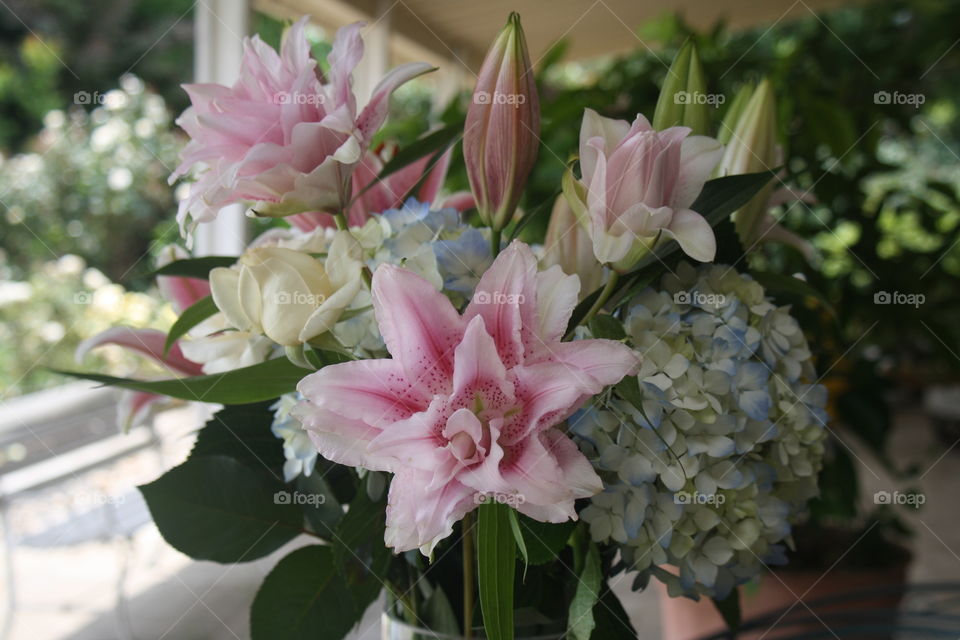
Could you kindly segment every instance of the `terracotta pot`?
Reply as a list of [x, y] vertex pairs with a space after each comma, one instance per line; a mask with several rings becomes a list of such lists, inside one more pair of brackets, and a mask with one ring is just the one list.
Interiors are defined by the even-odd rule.
[[[806, 632], [825, 632], [824, 623], [830, 627], [843, 622], [845, 613], [858, 612], [847, 622], [864, 622], [862, 612], [871, 611], [871, 623], [889, 627], [895, 622], [905, 580], [907, 563], [885, 569], [869, 570], [796, 571], [784, 570], [762, 576], [759, 588], [741, 588], [742, 621], [746, 622], [761, 616], [773, 616], [756, 629], [736, 635], [739, 640], [772, 640], [790, 637]], [[669, 598], [664, 587], [660, 585], [660, 605], [664, 640], [695, 640], [722, 632], [727, 628], [713, 603], [705, 599], [695, 602], [687, 598]], [[793, 605], [792, 610], [781, 618], [780, 613]], [[862, 598], [853, 596], [862, 592]]]

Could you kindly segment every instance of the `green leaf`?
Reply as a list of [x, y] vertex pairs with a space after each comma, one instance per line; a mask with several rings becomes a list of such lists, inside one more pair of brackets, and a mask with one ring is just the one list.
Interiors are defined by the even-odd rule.
[[485, 633], [490, 640], [514, 640], [514, 623], [513, 596], [516, 565], [516, 545], [510, 523], [509, 506], [493, 502], [481, 504], [478, 510], [477, 541], [478, 546], [477, 563], [478, 589]]
[[283, 394], [295, 391], [297, 383], [312, 371], [298, 367], [283, 357], [223, 373], [157, 381], [146, 381], [89, 373], [62, 371], [56, 371], [63, 375], [100, 382], [106, 385], [154, 393], [191, 401], [225, 404], [245, 404], [278, 398]]
[[526, 572], [529, 565], [529, 557], [524, 538], [520, 528], [519, 515], [516, 510], [510, 509], [508, 513], [510, 521], [511, 530], [518, 549], [524, 561], [524, 569], [523, 580], [526, 581]]
[[428, 625], [431, 631], [443, 634], [448, 634], [452, 636], [458, 636], [460, 631], [457, 619], [450, 602], [443, 590], [437, 584], [427, 599], [425, 605]]
[[638, 636], [622, 604], [617, 596], [608, 586], [604, 585], [599, 601], [599, 606], [595, 607], [594, 614], [596, 625], [593, 633], [593, 637], [604, 640], [637, 640]]
[[809, 297], [817, 300], [832, 317], [837, 318], [836, 311], [825, 294], [806, 282], [795, 277], [776, 273], [751, 271], [750, 275], [760, 283], [769, 294], [776, 298], [778, 293], [801, 298]]
[[[763, 189], [775, 174], [776, 170], [721, 177], [706, 182], [702, 191], [690, 208], [705, 217], [712, 227], [716, 227], [749, 201], [755, 195]], [[634, 273], [652, 265], [660, 265], [669, 256], [679, 250], [679, 244], [674, 241], [662, 244], [658, 249], [644, 257], [639, 263]]]
[[722, 177], [710, 180], [705, 183], [702, 191], [690, 208], [704, 216], [714, 226], [751, 200], [776, 174], [779, 168], [768, 171]]
[[524, 537], [528, 562], [532, 565], [539, 565], [548, 563], [556, 560], [560, 551], [567, 546], [570, 536], [576, 525], [572, 520], [557, 524], [541, 522], [520, 514], [518, 520]]
[[277, 498], [277, 493], [285, 491], [285, 486], [264, 474], [256, 473], [232, 458], [223, 456], [192, 457], [151, 483], [139, 487], [146, 501], [158, 529], [169, 544], [192, 558], [227, 563], [250, 561], [267, 555], [298, 535], [302, 530], [302, 512], [298, 506]]
[[191, 452], [191, 457], [220, 455], [232, 458], [252, 470], [265, 472], [278, 481], [282, 481], [282, 468], [285, 460], [282, 449], [282, 442], [272, 434], [270, 428], [274, 414], [269, 408], [270, 403], [231, 405], [217, 412], [198, 433], [196, 441]]
[[328, 541], [333, 539], [333, 533], [344, 516], [344, 511], [324, 473], [318, 467], [308, 476], [299, 475], [295, 480], [294, 484], [298, 492], [305, 495], [314, 497], [301, 505], [308, 524], [313, 532]]
[[338, 568], [357, 605], [363, 610], [375, 600], [385, 584], [386, 574], [391, 558], [391, 553], [384, 543], [386, 501], [372, 501], [368, 496], [366, 491], [358, 491], [347, 512], [342, 519], [333, 538], [333, 548]]
[[190, 277], [207, 280], [211, 270], [218, 267], [229, 267], [236, 263], [238, 257], [224, 256], [204, 256], [206, 257], [190, 258], [173, 261], [154, 271], [153, 276], [173, 276]]
[[354, 602], [336, 570], [333, 552], [329, 547], [315, 545], [298, 549], [281, 560], [267, 576], [257, 593], [250, 611], [250, 632], [252, 640], [315, 640], [319, 638], [336, 640], [344, 637], [359, 620], [364, 612]]
[[741, 623], [741, 614], [739, 594], [739, 589], [734, 588], [731, 592], [725, 599], [721, 600], [714, 598], [711, 599], [722, 617], [727, 626], [732, 632], [736, 632], [739, 628]]
[[591, 319], [589, 324], [592, 334], [596, 338], [615, 340], [622, 340], [626, 338], [626, 334], [620, 321], [608, 314], [598, 314]]
[[430, 154], [441, 154], [463, 133], [463, 123], [459, 122], [432, 132], [415, 141], [411, 144], [399, 149], [392, 159], [386, 163], [377, 176], [377, 179], [353, 197], [357, 198], [370, 187], [393, 173]]
[[193, 304], [185, 310], [175, 322], [168, 332], [164, 347], [164, 354], [168, 353], [173, 344], [177, 340], [198, 324], [217, 313], [219, 311], [214, 302], [211, 296], [208, 295]]
[[594, 607], [599, 599], [602, 579], [599, 552], [595, 544], [588, 541], [582, 568], [574, 597], [570, 605], [568, 621], [568, 633], [576, 640], [589, 640], [596, 625], [593, 612]]

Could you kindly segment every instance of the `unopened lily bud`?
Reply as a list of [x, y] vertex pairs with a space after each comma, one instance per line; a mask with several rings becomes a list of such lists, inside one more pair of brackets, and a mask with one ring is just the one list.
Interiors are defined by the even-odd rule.
[[481, 219], [495, 230], [502, 229], [509, 221], [518, 203], [528, 176], [536, 160], [539, 140], [540, 116], [538, 95], [519, 16], [513, 12], [484, 60], [466, 118], [463, 145], [465, 162], [471, 187]]
[[743, 84], [735, 95], [723, 118], [717, 136], [717, 140], [725, 145], [729, 142], [742, 114], [750, 100], [755, 90], [754, 84]]
[[652, 124], [655, 130], [660, 131], [676, 126], [689, 127], [693, 135], [705, 135], [709, 132], [710, 112], [713, 101], [708, 93], [705, 75], [695, 46], [691, 41], [683, 46], [671, 65], [660, 93]]
[[[779, 150], [776, 137], [776, 102], [770, 81], [765, 79], [757, 86], [734, 126], [720, 166], [721, 175], [734, 175], [769, 171], [779, 164]], [[759, 239], [769, 207], [769, 200], [773, 186], [771, 181], [745, 205], [734, 214], [735, 229], [747, 250]]]
[[566, 198], [561, 195], [556, 200], [551, 214], [544, 242], [544, 251], [542, 264], [545, 268], [557, 265], [568, 275], [578, 275], [581, 283], [580, 298], [584, 298], [603, 284], [603, 268], [595, 256], [591, 239], [585, 225], [579, 222]]

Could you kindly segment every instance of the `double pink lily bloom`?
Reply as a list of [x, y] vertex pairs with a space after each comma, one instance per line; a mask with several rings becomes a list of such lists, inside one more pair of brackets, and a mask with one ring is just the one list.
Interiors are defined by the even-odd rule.
[[190, 195], [181, 202], [178, 218], [184, 228], [188, 215], [196, 221], [210, 221], [221, 207], [238, 202], [251, 202], [259, 215], [284, 216], [306, 211], [336, 211], [347, 202], [351, 173], [387, 116], [389, 95], [401, 84], [433, 68], [425, 63], [406, 63], [389, 72], [377, 85], [368, 104], [359, 113], [352, 87], [352, 73], [364, 53], [359, 22], [338, 30], [329, 58], [329, 83], [320, 74], [303, 31], [308, 18], [303, 18], [292, 26], [284, 38], [279, 54], [256, 37], [245, 40], [240, 79], [231, 87], [215, 84], [185, 85], [193, 105], [176, 121], [192, 138], [182, 155], [182, 163], [171, 177], [171, 182], [195, 167], [202, 169], [198, 181], [190, 186]]
[[394, 473], [388, 500], [386, 543], [398, 552], [417, 548], [429, 555], [436, 543], [451, 533], [454, 524], [487, 498], [508, 502], [524, 514], [541, 521], [560, 522], [576, 517], [574, 501], [602, 491], [601, 480], [570, 438], [557, 427], [588, 399], [634, 370], [638, 355], [621, 343], [608, 340], [560, 341], [578, 297], [579, 280], [557, 267], [538, 273], [536, 260], [528, 246], [516, 241], [498, 257], [481, 279], [473, 299], [462, 316], [428, 281], [408, 270], [384, 264], [374, 274], [372, 287], [376, 319], [392, 359], [359, 360], [327, 367], [305, 378], [297, 387], [305, 399], [294, 410], [322, 455], [338, 463]]
[[710, 224], [698, 213], [690, 209], [723, 154], [723, 146], [714, 139], [704, 136], [689, 136], [690, 128], [676, 126], [657, 132], [641, 114], [630, 125], [627, 121], [601, 117], [594, 110], [586, 109], [580, 135], [580, 161], [583, 185], [586, 189], [586, 206], [589, 216], [588, 227], [597, 260], [623, 270], [629, 269], [638, 257], [650, 250], [660, 235], [675, 239], [686, 254], [702, 262], [712, 261], [716, 251], [716, 241]]

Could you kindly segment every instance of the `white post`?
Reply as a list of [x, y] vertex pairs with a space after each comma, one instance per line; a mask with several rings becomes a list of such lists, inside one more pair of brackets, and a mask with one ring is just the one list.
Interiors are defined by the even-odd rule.
[[358, 106], [362, 107], [369, 99], [377, 82], [386, 74], [390, 66], [390, 39], [391, 23], [390, 9], [393, 5], [386, 0], [378, 0], [376, 7], [376, 13], [371, 19], [363, 35], [365, 48], [363, 57], [354, 76], [355, 90], [358, 101]]
[[[194, 41], [195, 45], [195, 55], [194, 70], [195, 82], [214, 82], [231, 86], [239, 76], [242, 51], [242, 38], [248, 33], [249, 0], [203, 0], [195, 5]], [[246, 245], [246, 233], [247, 227], [243, 204], [225, 206], [215, 221], [199, 225], [195, 232], [194, 255], [239, 255]]]

